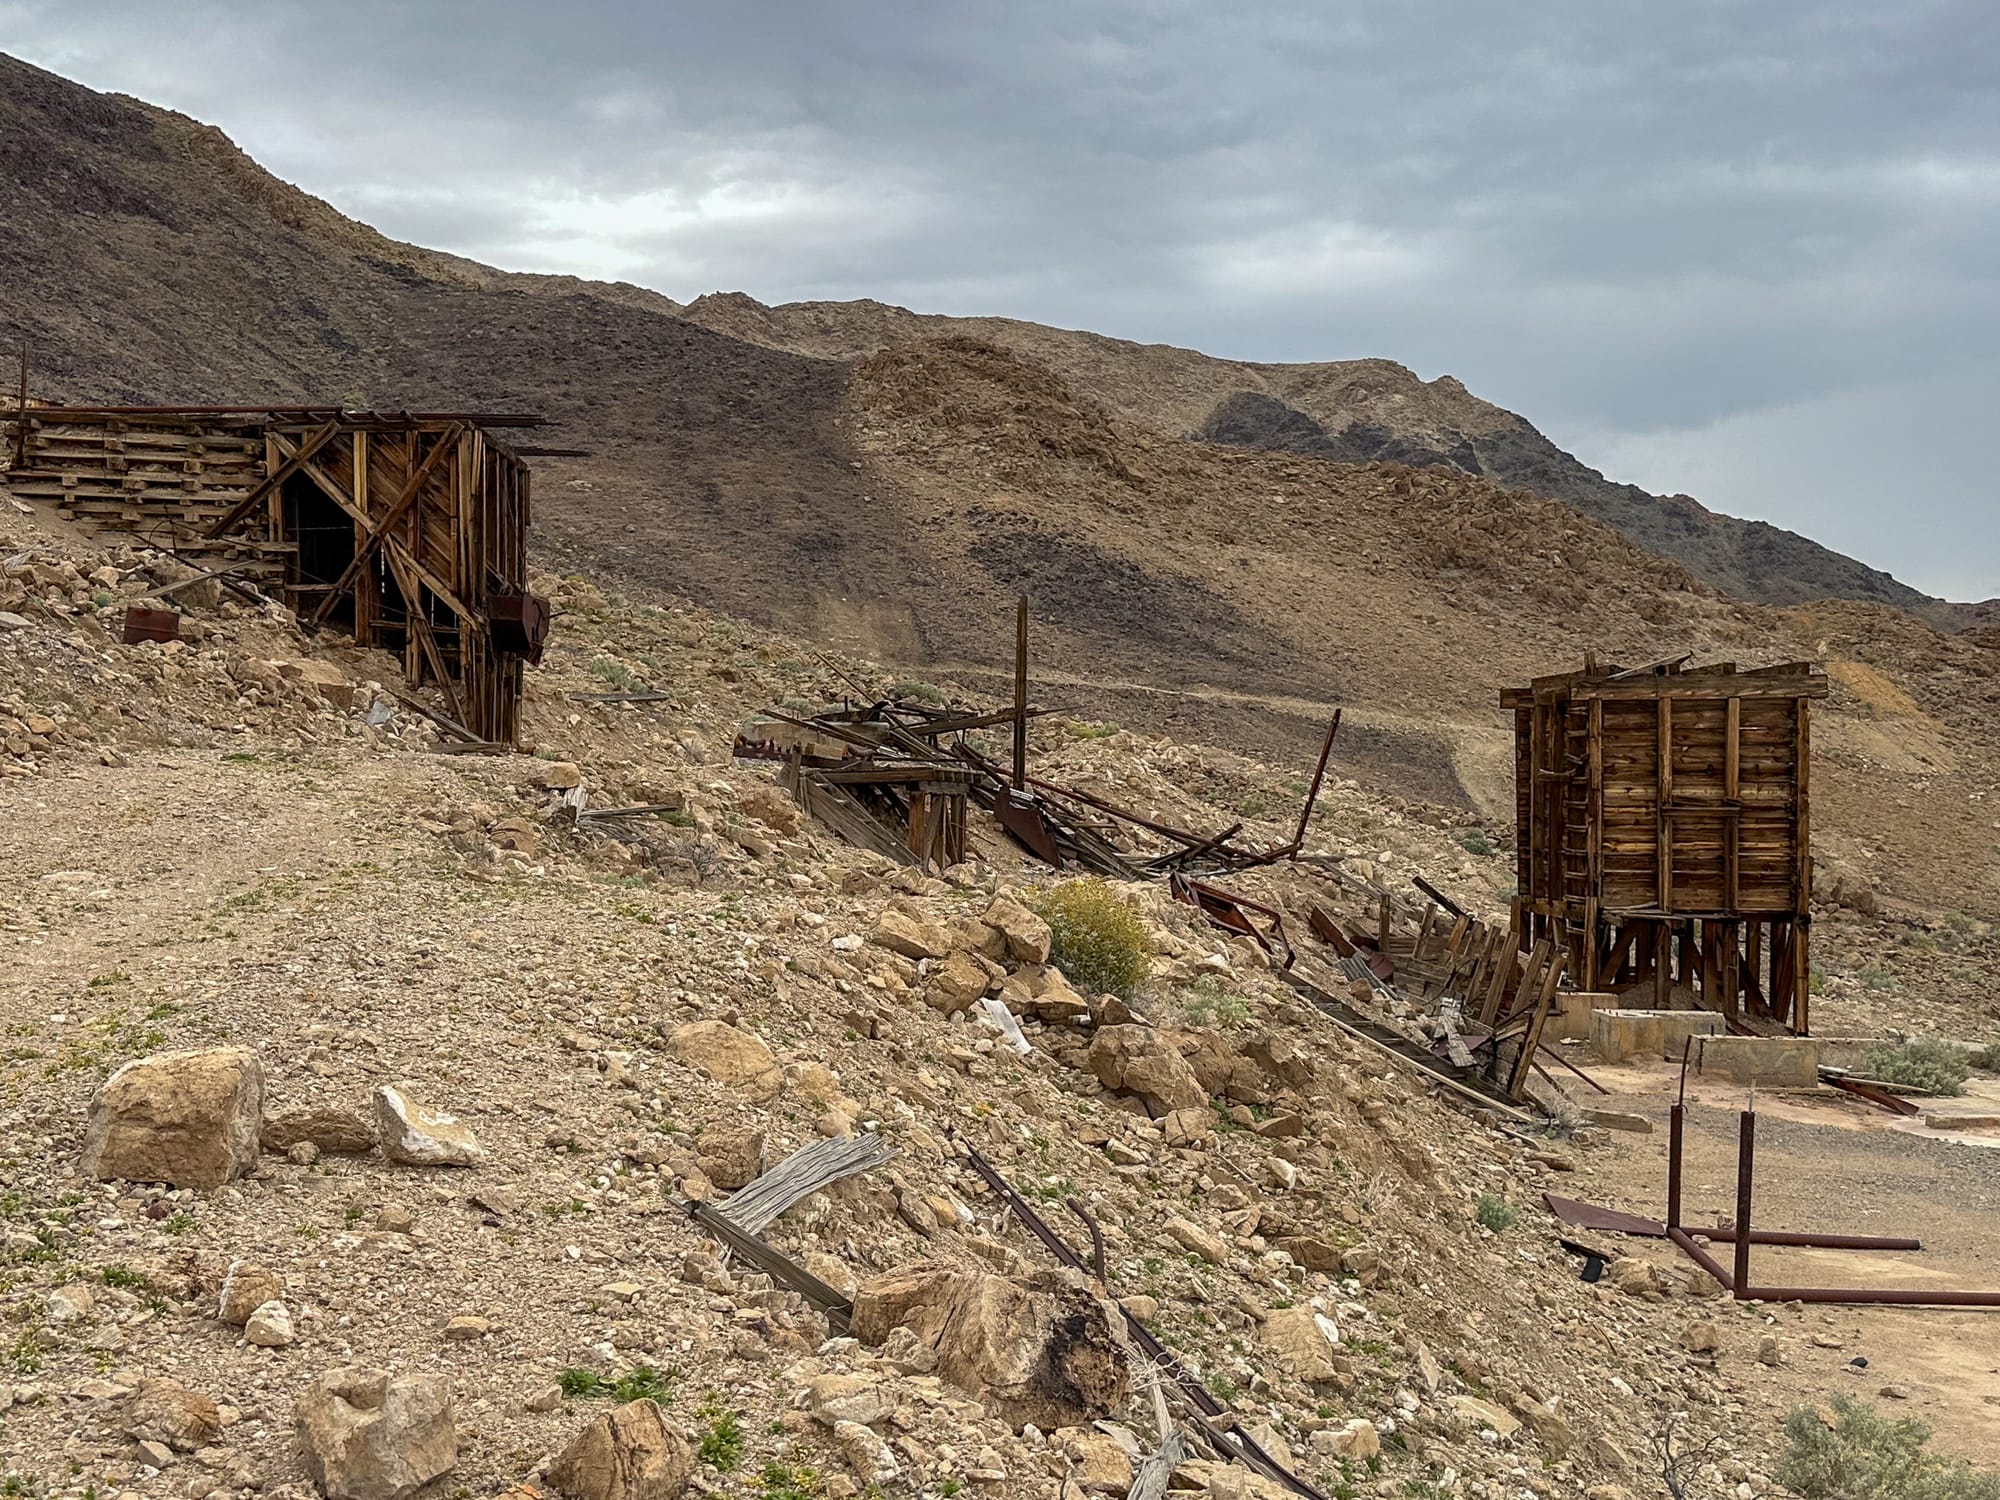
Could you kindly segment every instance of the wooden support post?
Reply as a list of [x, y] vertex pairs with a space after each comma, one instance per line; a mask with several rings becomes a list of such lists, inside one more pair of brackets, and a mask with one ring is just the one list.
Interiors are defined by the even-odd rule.
[[1787, 1023], [1795, 1033], [1808, 1036], [1811, 973], [1809, 936], [1812, 864], [1810, 818], [1810, 700], [1803, 697], [1796, 700], [1796, 765], [1794, 779], [1795, 828], [1795, 889], [1793, 935], [1793, 967], [1795, 981]]
[[1026, 790], [1027, 696], [1028, 670], [1028, 597], [1024, 594], [1018, 598], [1017, 606], [1014, 699], [1013, 746], [1013, 788], [1018, 793]]
[[24, 342], [21, 347], [20, 356], [15, 465], [15, 469], [25, 469], [27, 465], [28, 419], [28, 345]]
[[1656, 790], [1657, 800], [1657, 905], [1662, 912], [1673, 911], [1673, 819], [1670, 805], [1673, 794], [1673, 707], [1671, 699], [1663, 697], [1658, 701], [1657, 714], [1658, 765]]

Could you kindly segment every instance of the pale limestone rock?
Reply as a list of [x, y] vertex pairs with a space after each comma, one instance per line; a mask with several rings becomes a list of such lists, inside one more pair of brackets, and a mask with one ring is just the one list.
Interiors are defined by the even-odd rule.
[[657, 1403], [643, 1398], [621, 1406], [590, 1424], [558, 1455], [547, 1472], [551, 1487], [569, 1500], [673, 1500], [684, 1492], [694, 1469], [694, 1456], [685, 1438], [666, 1421]]
[[170, 1183], [180, 1188], [216, 1188], [256, 1166], [264, 1084], [262, 1064], [253, 1049], [228, 1048], [164, 1053], [124, 1065], [109, 1078], [94, 1100], [82, 1157], [83, 1172], [96, 1178]]
[[244, 1323], [244, 1338], [247, 1343], [254, 1346], [275, 1348], [286, 1347], [294, 1342], [296, 1337], [290, 1312], [283, 1302], [270, 1299], [253, 1310]]
[[264, 1116], [260, 1135], [263, 1150], [282, 1155], [300, 1144], [310, 1144], [323, 1154], [368, 1154], [376, 1148], [377, 1138], [372, 1125], [355, 1111], [324, 1105], [309, 1105], [273, 1111]]
[[484, 1153], [472, 1131], [454, 1116], [422, 1104], [408, 1083], [378, 1085], [373, 1095], [378, 1133], [383, 1155], [392, 1162], [421, 1166], [476, 1166], [484, 1160]]
[[998, 896], [989, 906], [981, 919], [1005, 939], [1008, 956], [1018, 963], [1041, 965], [1049, 961], [1052, 936], [1048, 923], [1008, 896]]
[[938, 1261], [920, 1261], [865, 1281], [854, 1298], [851, 1332], [865, 1344], [882, 1345], [896, 1328], [906, 1328], [937, 1355], [936, 1374], [968, 1391], [1014, 1423], [1033, 1422], [1045, 1431], [1106, 1416], [1120, 1408], [1131, 1392], [1123, 1342], [1104, 1303], [1076, 1286], [1035, 1292], [1008, 1278]]
[[217, 1316], [222, 1322], [242, 1327], [254, 1311], [266, 1303], [281, 1299], [286, 1292], [286, 1281], [282, 1274], [274, 1270], [239, 1258], [230, 1264], [223, 1278], [219, 1294]]
[[358, 1366], [335, 1369], [319, 1377], [299, 1399], [296, 1414], [297, 1439], [308, 1475], [327, 1500], [401, 1500], [455, 1467], [457, 1456], [453, 1403], [448, 1382], [441, 1376], [395, 1376], [381, 1369]]
[[1309, 1383], [1332, 1381], [1339, 1371], [1333, 1361], [1338, 1338], [1333, 1324], [1308, 1306], [1297, 1305], [1270, 1311], [1260, 1330], [1261, 1338], [1296, 1377]]
[[892, 907], [882, 912], [871, 935], [872, 942], [911, 960], [944, 958], [952, 949], [950, 934], [939, 924], [927, 922]]
[[129, 1397], [119, 1425], [125, 1435], [139, 1441], [161, 1442], [175, 1452], [188, 1453], [213, 1443], [222, 1430], [220, 1414], [213, 1399], [168, 1378], [143, 1379]]
[[1206, 1107], [1208, 1097], [1188, 1062], [1169, 1041], [1151, 1028], [1138, 1025], [1100, 1026], [1084, 1056], [1083, 1068], [1110, 1088], [1139, 1096], [1155, 1116], [1162, 1116], [1175, 1110]]
[[673, 1052], [682, 1060], [720, 1084], [744, 1089], [752, 1098], [765, 1099], [777, 1093], [784, 1076], [768, 1046], [755, 1035], [720, 1020], [694, 1021], [676, 1028], [668, 1039]]

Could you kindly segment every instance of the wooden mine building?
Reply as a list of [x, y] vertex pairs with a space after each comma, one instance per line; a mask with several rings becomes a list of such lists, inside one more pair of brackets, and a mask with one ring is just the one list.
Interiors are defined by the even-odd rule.
[[1803, 662], [1742, 671], [1729, 664], [1687, 669], [1683, 660], [1638, 668], [1591, 666], [1502, 694], [1516, 721], [1518, 874], [1523, 947], [1545, 936], [1569, 954], [1569, 972], [1585, 991], [1624, 991], [1650, 983], [1661, 1006], [1678, 986], [1741, 1030], [1807, 1032], [1810, 976], [1810, 702], [1827, 694], [1826, 677]]
[[539, 659], [548, 623], [548, 607], [527, 589], [530, 452], [503, 441], [495, 431], [540, 426], [539, 416], [500, 413], [384, 413], [330, 409], [29, 406], [12, 418], [0, 480], [11, 493], [208, 569], [219, 569], [288, 603], [308, 628], [330, 625], [351, 633], [360, 644], [398, 652], [410, 685], [433, 684], [445, 703], [444, 717], [475, 741], [510, 745], [517, 734], [523, 662]]

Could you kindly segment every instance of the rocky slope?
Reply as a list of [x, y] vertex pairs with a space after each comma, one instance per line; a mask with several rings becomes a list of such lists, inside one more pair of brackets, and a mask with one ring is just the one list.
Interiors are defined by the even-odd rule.
[[1148, 345], [1006, 319], [921, 315], [873, 301], [766, 306], [739, 292], [699, 296], [681, 316], [738, 339], [826, 358], [859, 358], [895, 343], [957, 334], [976, 338], [1041, 361], [1118, 416], [1161, 433], [1340, 462], [1394, 461], [1418, 467], [1439, 464], [1572, 504], [1724, 593], [1774, 605], [1837, 596], [1912, 611], [1948, 628], [1965, 623], [1964, 612], [1792, 531], [1711, 512], [1686, 495], [1658, 496], [1611, 480], [1560, 449], [1524, 419], [1478, 398], [1449, 375], [1425, 383], [1402, 365], [1376, 358], [1290, 365], [1236, 361], [1163, 345]]
[[[1661, 1436], [1706, 1449], [1689, 1477], [1710, 1495], [1766, 1492], [1780, 1411], [1823, 1392], [1836, 1339], [1805, 1309], [1727, 1309], [1665, 1252], [1627, 1257], [1602, 1284], [1581, 1282], [1536, 1203], [1543, 1187], [1628, 1198], [1642, 1137], [1525, 1135], [1468, 1117], [1300, 1003], [1248, 944], [1227, 942], [1155, 888], [1132, 889], [1152, 959], [1130, 1017], [1072, 989], [1018, 902], [1046, 879], [980, 819], [975, 862], [934, 880], [888, 869], [804, 822], [759, 769], [727, 760], [730, 728], [748, 709], [842, 691], [802, 647], [664, 597], [549, 579], [565, 622], [527, 693], [534, 757], [448, 757], [376, 683], [388, 660], [298, 635], [286, 619], [190, 591], [187, 644], [118, 646], [105, 626], [176, 565], [0, 514], [0, 813], [13, 830], [1, 978], [1, 1448], [12, 1494], [302, 1495], [378, 1458], [475, 1494], [525, 1482], [583, 1500], [613, 1500], [606, 1473], [643, 1467], [668, 1495], [1117, 1495], [1154, 1433], [1150, 1398], [1088, 1282], [1062, 1273], [970, 1169], [973, 1147], [1079, 1240], [1063, 1201], [1084, 1203], [1104, 1231], [1106, 1280], [1250, 1432], [1328, 1492], [1504, 1498], [1645, 1493]], [[1461, 814], [1339, 778], [1328, 790], [1308, 846], [1323, 862], [1252, 877], [1264, 898], [1358, 913], [1356, 891], [1418, 871], [1489, 914], [1509, 878], [1505, 849], [1468, 853]], [[1052, 718], [1036, 728], [1037, 765], [1175, 819], [1276, 835], [1296, 805], [1291, 770], [1220, 750]], [[719, 1249], [685, 1213], [805, 1144], [874, 1133], [901, 1154], [779, 1218], [769, 1238], [857, 1301], [854, 1338]], [[675, 808], [639, 839], [614, 839], [575, 822], [575, 801]], [[1198, 1453], [1177, 1484], [1216, 1497], [1273, 1493]], [[449, 1166], [374, 1101], [391, 1084], [419, 1111], [465, 1166]], [[1022, 1053], [968, 1009], [975, 989], [996, 989], [1022, 1027]], [[1020, 1383], [1055, 1317], [1066, 1384]], [[673, 691], [665, 704], [579, 703], [572, 694], [651, 682]], [[1896, 927], [1827, 912], [1876, 961]], [[370, 1381], [393, 1381], [394, 1421], [364, 1423]], [[218, 1129], [148, 1132], [166, 1108]], [[227, 1055], [120, 1072], [181, 1048]], [[606, 1417], [631, 1398], [658, 1399], [661, 1415]]]

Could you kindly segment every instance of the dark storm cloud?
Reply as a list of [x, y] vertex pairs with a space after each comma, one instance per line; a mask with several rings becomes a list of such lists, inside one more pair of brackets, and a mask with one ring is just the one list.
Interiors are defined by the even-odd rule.
[[7, 48], [97, 86], [123, 89], [217, 122], [265, 164], [393, 234], [506, 265], [639, 280], [677, 297], [739, 287], [767, 300], [872, 296], [936, 311], [1006, 314], [1264, 360], [1380, 355], [1463, 380], [1623, 477], [1800, 528], [1935, 588], [2000, 594], [2000, 536], [1974, 435], [1901, 445], [1890, 417], [1999, 404], [2000, 8], [1985, 3], [1690, 0], [1669, 6], [1590, 0], [1214, 6], [1161, 0], [1007, 4], [390, 4], [222, 6], [0, 2]]

